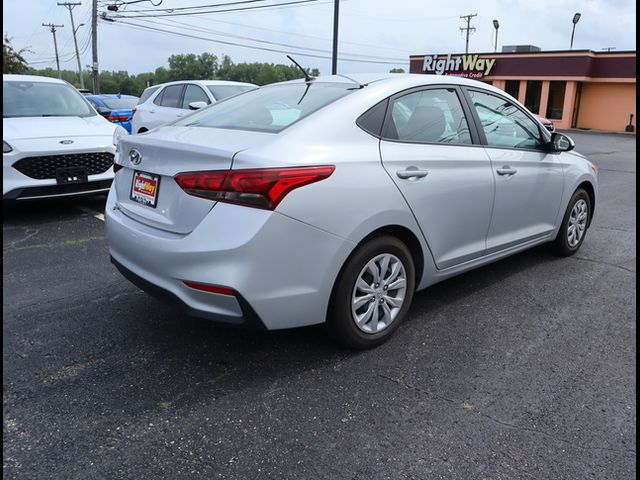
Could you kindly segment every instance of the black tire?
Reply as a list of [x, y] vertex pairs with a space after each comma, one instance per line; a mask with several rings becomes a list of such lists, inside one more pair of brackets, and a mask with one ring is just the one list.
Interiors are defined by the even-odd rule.
[[[581, 246], [586, 236], [592, 211], [591, 200], [588, 194], [584, 189], [580, 188], [574, 193], [569, 202], [560, 228], [556, 237], [550, 246], [552, 252], [556, 255], [566, 257], [575, 254]], [[584, 233], [575, 246], [570, 246], [568, 238], [568, 231], [571, 213], [574, 207], [580, 200], [585, 201], [587, 206], [587, 221]]]
[[[351, 255], [343, 267], [335, 283], [329, 306], [326, 324], [329, 334], [337, 341], [349, 347], [359, 349], [368, 349], [379, 345], [387, 340], [398, 327], [410, 307], [415, 289], [415, 268], [410, 251], [405, 244], [395, 237], [386, 235], [373, 238], [362, 245]], [[395, 318], [385, 329], [377, 333], [366, 333], [357, 326], [351, 310], [352, 296], [356, 281], [366, 265], [377, 256], [385, 253], [394, 255], [404, 266], [407, 282], [404, 300]]]

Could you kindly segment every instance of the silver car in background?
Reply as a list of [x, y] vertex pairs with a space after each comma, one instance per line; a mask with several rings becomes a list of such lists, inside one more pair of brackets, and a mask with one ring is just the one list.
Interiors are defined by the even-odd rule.
[[147, 290], [172, 299], [194, 315], [234, 324], [252, 325], [272, 330], [324, 323], [335, 338], [354, 348], [370, 348], [388, 339], [408, 311], [414, 292], [460, 273], [546, 242], [560, 255], [572, 255], [580, 248], [594, 212], [597, 192], [596, 167], [573, 149], [574, 143], [563, 134], [547, 132], [524, 107], [494, 87], [462, 78], [419, 75], [365, 75], [350, 77], [334, 76], [269, 85], [204, 109], [180, 121], [145, 134], [122, 138], [117, 146], [115, 179], [107, 201], [106, 223], [111, 260], [127, 278]]

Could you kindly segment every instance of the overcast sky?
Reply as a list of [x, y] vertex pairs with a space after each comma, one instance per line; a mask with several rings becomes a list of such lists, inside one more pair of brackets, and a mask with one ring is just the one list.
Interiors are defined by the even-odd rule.
[[[465, 40], [459, 28], [466, 25], [460, 15], [477, 14], [470, 24], [477, 29], [470, 37], [470, 52], [491, 52], [494, 46], [493, 18], [499, 21], [498, 50], [503, 45], [532, 44], [547, 50], [569, 49], [573, 16], [577, 11], [582, 14], [575, 33], [574, 49], [591, 49], [597, 51], [609, 46], [622, 50], [636, 50], [635, 0], [507, 0], [463, 1], [379, 0], [342, 0], [340, 7], [340, 33], [339, 56], [346, 59], [339, 62], [339, 73], [387, 71], [394, 67], [408, 68], [408, 57], [413, 54], [464, 52]], [[333, 0], [317, 0], [311, 2], [279, 8], [198, 15], [131, 19], [127, 22], [209, 39], [197, 39], [146, 30], [116, 22], [99, 21], [99, 61], [101, 70], [124, 70], [134, 73], [149, 71], [166, 64], [170, 54], [211, 52], [219, 57], [230, 54], [234, 62], [255, 62], [289, 63], [283, 53], [223, 44], [219, 41], [290, 52], [304, 67], [318, 67], [322, 73], [331, 73], [331, 59], [309, 57], [302, 54], [330, 57], [333, 15]], [[9, 0], [3, 2], [3, 31], [12, 39], [15, 48], [29, 47], [32, 52], [24, 55], [35, 68], [56, 67], [51, 33], [42, 23], [65, 24], [58, 32], [58, 46], [63, 68], [76, 69], [68, 9], [56, 5], [56, 0]], [[83, 67], [91, 63], [90, 32], [90, 0], [81, 0], [82, 4], [74, 9], [75, 24], [84, 23], [77, 31]], [[236, 0], [154, 0], [156, 8], [148, 1], [128, 6], [128, 11], [229, 3]], [[268, 0], [234, 6], [239, 7], [288, 2], [294, 0]], [[99, 0], [105, 5], [113, 1]]]

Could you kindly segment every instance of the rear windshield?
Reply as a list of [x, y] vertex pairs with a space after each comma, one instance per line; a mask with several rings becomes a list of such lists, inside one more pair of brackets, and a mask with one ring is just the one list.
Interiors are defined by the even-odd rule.
[[251, 90], [258, 88], [250, 85], [207, 85], [207, 87], [214, 97], [218, 101], [231, 96]]
[[138, 104], [144, 103], [155, 91], [157, 91], [160, 86], [156, 86], [154, 87], [150, 87], [144, 90], [143, 94], [142, 95], [138, 101]]
[[319, 83], [292, 83], [263, 87], [222, 101], [178, 121], [173, 125], [194, 126], [272, 132], [276, 133], [353, 91], [353, 84]]
[[119, 98], [115, 97], [103, 97], [102, 100], [106, 107], [113, 109], [130, 109], [134, 107], [138, 102], [138, 97], [123, 97]]
[[87, 117], [97, 115], [82, 95], [74, 88], [66, 84], [31, 81], [3, 81], [3, 118], [18, 117], [37, 117], [72, 116]]

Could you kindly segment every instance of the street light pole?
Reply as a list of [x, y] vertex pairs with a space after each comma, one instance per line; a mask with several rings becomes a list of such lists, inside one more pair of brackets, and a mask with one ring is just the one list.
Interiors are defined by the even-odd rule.
[[572, 21], [573, 25], [571, 39], [570, 45], [570, 49], [574, 48], [573, 47], [573, 43], [575, 30], [576, 25], [578, 22], [581, 16], [581, 14], [579, 13], [575, 13], [573, 18]]
[[338, 44], [338, 33], [339, 11], [339, 4], [340, 0], [334, 0], [334, 12], [333, 35], [333, 41], [332, 64], [332, 75], [337, 75], [337, 66]]
[[497, 52], [498, 35], [499, 23], [497, 19], [494, 19], [493, 21], [493, 25], [495, 29], [495, 37], [494, 52]]
[[[82, 3], [58, 2], [57, 5], [66, 7], [69, 10], [73, 35], [74, 42], [77, 62], [78, 69], [78, 73], [80, 78], [80, 86], [83, 90], [85, 88], [81, 65], [80, 58], [76, 34], [77, 30], [75, 27], [73, 15], [72, 11], [74, 6], [82, 5], [80, 4]], [[77, 27], [79, 28], [82, 24]]]

